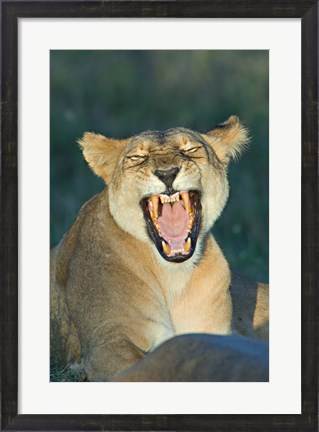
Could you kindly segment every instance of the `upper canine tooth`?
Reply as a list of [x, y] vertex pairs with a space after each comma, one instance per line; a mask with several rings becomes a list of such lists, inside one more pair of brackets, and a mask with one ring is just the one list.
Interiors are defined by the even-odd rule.
[[154, 218], [158, 219], [158, 207], [159, 197], [157, 196], [153, 196], [151, 197], [152, 209]]
[[186, 190], [185, 192], [181, 192], [181, 196], [185, 207], [185, 209], [188, 214], [192, 212], [192, 209], [190, 201], [188, 192]]
[[191, 229], [192, 229], [194, 221], [194, 217], [192, 213], [190, 216], [188, 227], [189, 232]]

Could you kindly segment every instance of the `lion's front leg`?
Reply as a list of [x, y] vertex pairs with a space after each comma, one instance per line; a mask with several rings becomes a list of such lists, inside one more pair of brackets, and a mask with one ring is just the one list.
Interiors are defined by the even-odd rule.
[[112, 336], [110, 340], [86, 348], [85, 351], [83, 361], [86, 374], [89, 381], [108, 381], [115, 375], [133, 365], [144, 357], [143, 351], [135, 345], [124, 335], [117, 334]]

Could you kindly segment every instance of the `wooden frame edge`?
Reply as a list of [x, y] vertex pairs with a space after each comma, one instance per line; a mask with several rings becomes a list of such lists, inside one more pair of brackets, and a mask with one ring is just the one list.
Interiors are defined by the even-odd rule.
[[[0, 263], [3, 270], [0, 274], [0, 314], [1, 330], [0, 339], [1, 413], [0, 422], [1, 430], [181, 430], [260, 431], [291, 430], [304, 432], [317, 430], [317, 354], [314, 344], [317, 340], [317, 299], [318, 275], [316, 269], [318, 258], [318, 6], [318, 2], [308, 1], [276, 2], [272, 0], [268, 3], [252, 0], [200, 1], [195, 5], [188, 1], [113, 1], [109, 2], [71, 1], [21, 1], [17, 2], [1, 0], [1, 143], [0, 194]], [[200, 17], [204, 16], [225, 17], [302, 17], [302, 141], [303, 145], [302, 172], [303, 197], [302, 206], [302, 368], [303, 415], [229, 415], [225, 416], [195, 415], [109, 415], [72, 416], [68, 415], [17, 415], [18, 375], [18, 224], [17, 109], [17, 22], [19, 17], [63, 16], [73, 11], [76, 16], [96, 16], [97, 9], [102, 16]]]

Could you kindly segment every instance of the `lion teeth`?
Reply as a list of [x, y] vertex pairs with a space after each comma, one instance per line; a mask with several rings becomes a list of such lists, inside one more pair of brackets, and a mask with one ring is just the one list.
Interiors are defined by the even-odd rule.
[[185, 192], [181, 192], [181, 196], [184, 204], [185, 209], [188, 215], [192, 213], [192, 209], [190, 201], [188, 192], [186, 190]]
[[191, 239], [189, 236], [188, 238], [184, 245], [184, 252], [188, 253], [190, 251], [191, 245]]
[[168, 245], [163, 241], [162, 242], [162, 247], [164, 252], [167, 256], [171, 254], [171, 247]]
[[180, 193], [178, 192], [170, 196], [169, 195], [161, 194], [159, 196], [160, 199], [162, 204], [167, 203], [173, 203], [177, 201], [179, 201], [180, 197]]
[[173, 256], [177, 254], [188, 254], [191, 248], [191, 241], [190, 236], [187, 241], [184, 243], [183, 248], [179, 249], [174, 249], [172, 250], [170, 245], [165, 243], [166, 242], [162, 241], [162, 246], [164, 253], [168, 256]]
[[152, 197], [151, 198], [152, 208], [153, 216], [156, 220], [158, 217], [158, 206], [159, 198], [158, 196], [154, 196]]
[[157, 221], [152, 222], [154, 223], [154, 227], [155, 226], [158, 233], [162, 238], [163, 236], [163, 235], [157, 222]]

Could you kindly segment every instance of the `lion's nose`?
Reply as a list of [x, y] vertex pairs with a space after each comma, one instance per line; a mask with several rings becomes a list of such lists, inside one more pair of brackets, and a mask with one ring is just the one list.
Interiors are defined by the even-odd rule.
[[180, 168], [176, 167], [171, 167], [173, 168], [165, 169], [155, 169], [154, 173], [167, 187], [169, 191], [172, 190], [172, 185], [176, 177], [180, 170]]

